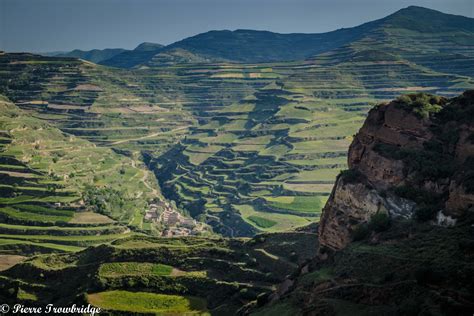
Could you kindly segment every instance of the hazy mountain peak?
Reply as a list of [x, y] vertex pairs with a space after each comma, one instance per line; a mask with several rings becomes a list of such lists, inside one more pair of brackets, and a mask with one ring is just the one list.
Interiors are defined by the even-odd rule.
[[441, 31], [445, 32], [454, 29], [459, 29], [474, 32], [474, 19], [463, 16], [448, 14], [435, 10], [417, 6], [409, 6], [398, 11], [386, 17], [384, 20], [393, 26], [417, 31], [422, 32], [437, 32]]
[[72, 50], [74, 51], [60, 53], [58, 54], [54, 54], [54, 56], [61, 57], [72, 57], [90, 61], [96, 63], [98, 63], [102, 61], [113, 57], [127, 50], [119, 48], [108, 48], [104, 49], [93, 49], [88, 51], [77, 49]]
[[157, 50], [163, 47], [164, 47], [164, 45], [156, 43], [148, 42], [144, 42], [140, 44], [133, 50], [136, 51], [152, 51]]
[[[172, 51], [178, 48], [182, 49], [193, 55], [193, 60], [217, 61], [252, 62], [274, 62], [306, 59], [324, 53], [347, 46], [364, 38], [370, 38], [374, 36], [400, 34], [400, 29], [418, 32], [441, 33], [453, 33], [452, 40], [457, 44], [469, 43], [474, 29], [474, 19], [465, 17], [447, 14], [438, 11], [417, 6], [409, 6], [381, 19], [365, 23], [356, 27], [344, 28], [324, 33], [300, 33], [284, 34], [267, 31], [243, 29], [229, 30], [213, 30], [183, 39], [165, 47], [152, 43], [142, 43], [135, 50], [121, 54], [103, 62], [104, 65], [119, 67], [132, 67], [149, 63], [157, 53]], [[439, 42], [448, 47], [454, 45], [442, 37]], [[403, 41], [389, 49], [399, 51], [397, 47], [402, 45]], [[416, 49], [420, 45], [415, 41], [411, 49]], [[413, 36], [405, 32], [403, 36], [407, 37]], [[390, 29], [393, 31], [383, 32]], [[170, 54], [176, 57], [174, 53]]]

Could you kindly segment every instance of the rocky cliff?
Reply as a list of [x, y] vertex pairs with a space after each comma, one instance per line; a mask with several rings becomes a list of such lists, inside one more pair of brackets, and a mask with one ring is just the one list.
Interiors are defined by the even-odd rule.
[[402, 96], [390, 103], [380, 105], [370, 111], [366, 120], [350, 147], [348, 157], [349, 169], [340, 174], [324, 209], [318, 230], [320, 243], [318, 256], [300, 268], [299, 274], [292, 275], [268, 298], [260, 297], [249, 312], [258, 315], [472, 315], [474, 307], [474, 206], [474, 91], [468, 91], [456, 98], [450, 99], [423, 94]]
[[422, 94], [403, 96], [387, 104], [380, 105], [370, 111], [366, 120], [350, 147], [348, 157], [349, 170], [341, 173], [326, 205], [320, 222], [319, 237], [322, 252], [328, 249], [337, 250], [343, 248], [354, 239], [357, 232], [364, 224], [369, 224], [372, 217], [378, 216], [412, 218], [424, 221], [432, 221], [438, 224], [451, 225], [470, 208], [474, 206], [474, 91], [468, 91], [459, 97], [450, 99]]

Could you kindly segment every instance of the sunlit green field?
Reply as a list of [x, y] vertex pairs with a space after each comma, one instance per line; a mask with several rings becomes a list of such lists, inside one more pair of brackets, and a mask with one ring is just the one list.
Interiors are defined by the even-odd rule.
[[158, 315], [174, 315], [178, 314], [195, 315], [211, 315], [206, 310], [206, 301], [200, 298], [174, 295], [169, 295], [141, 292], [115, 291], [107, 291], [87, 295], [88, 302], [93, 305], [106, 310], [115, 311], [146, 313], [154, 313]]

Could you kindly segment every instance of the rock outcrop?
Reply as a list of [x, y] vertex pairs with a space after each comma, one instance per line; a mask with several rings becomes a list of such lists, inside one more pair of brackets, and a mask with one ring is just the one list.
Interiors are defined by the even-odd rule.
[[415, 218], [419, 220], [431, 220], [435, 223], [440, 211], [451, 218], [458, 218], [474, 205], [474, 91], [468, 91], [459, 97], [450, 99], [422, 94], [403, 96], [388, 104], [382, 104], [371, 110], [363, 126], [355, 137], [348, 154], [349, 169], [339, 176], [321, 217], [319, 232], [320, 249], [323, 254], [325, 249], [335, 250], [342, 249], [353, 240], [355, 231], [362, 225], [369, 222], [373, 215], [383, 213], [390, 217]]

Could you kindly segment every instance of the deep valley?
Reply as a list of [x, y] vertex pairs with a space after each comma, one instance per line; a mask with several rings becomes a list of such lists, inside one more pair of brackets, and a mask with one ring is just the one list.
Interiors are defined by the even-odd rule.
[[472, 284], [474, 173], [474, 19], [411, 6], [386, 17], [354, 27], [321, 34], [281, 34], [254, 30], [210, 31], [167, 45], [144, 43], [132, 50], [112, 49], [39, 55], [25, 52], [0, 52], [0, 290], [0, 303], [23, 303], [31, 305], [85, 303], [103, 308], [101, 315], [155, 314], [164, 315], [349, 315], [470, 315], [474, 309]]

